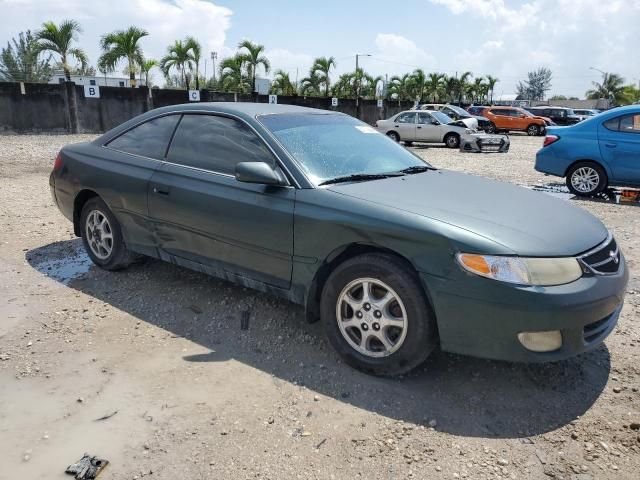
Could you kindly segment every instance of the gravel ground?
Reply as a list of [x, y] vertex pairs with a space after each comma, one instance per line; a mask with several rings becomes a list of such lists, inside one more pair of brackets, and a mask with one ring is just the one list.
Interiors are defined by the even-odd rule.
[[[344, 366], [324, 339], [319, 324], [305, 324], [302, 309], [280, 300], [152, 259], [115, 274], [92, 267], [70, 225], [52, 204], [46, 179], [56, 153], [63, 144], [94, 138], [90, 136], [0, 136], [0, 303], [3, 312], [0, 327], [0, 478], [63, 479], [66, 466], [88, 452], [110, 460], [102, 479], [334, 479], [483, 478], [636, 479], [640, 468], [640, 328], [637, 323], [640, 304], [639, 250], [640, 210], [635, 206], [572, 200], [600, 218], [613, 232], [626, 255], [632, 272], [625, 306], [617, 329], [597, 351], [563, 362], [539, 366], [487, 361], [436, 352], [422, 369], [402, 379], [375, 379]], [[542, 139], [513, 135], [510, 153], [495, 155], [464, 154], [438, 147], [417, 147], [413, 150], [436, 165], [529, 186], [559, 181], [533, 171], [533, 157]], [[250, 312], [249, 330], [239, 328], [244, 312]]]

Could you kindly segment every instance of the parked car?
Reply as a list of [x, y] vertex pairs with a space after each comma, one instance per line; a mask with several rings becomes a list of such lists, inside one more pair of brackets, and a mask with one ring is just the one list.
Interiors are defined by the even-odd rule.
[[489, 106], [481, 106], [473, 105], [469, 107], [468, 106], [467, 111], [471, 114], [477, 116], [483, 116], [483, 111], [491, 107]]
[[609, 110], [570, 127], [549, 128], [543, 146], [536, 155], [535, 169], [542, 172], [566, 178], [567, 185], [571, 192], [577, 195], [595, 195], [611, 185], [640, 187], [640, 106], [627, 106]]
[[573, 125], [580, 122], [582, 118], [575, 114], [572, 109], [563, 107], [545, 106], [539, 106], [537, 107], [526, 107], [527, 110], [534, 115], [548, 117], [559, 126]]
[[141, 114], [90, 142], [67, 145], [57, 155], [49, 184], [57, 207], [69, 219], [93, 263], [107, 270], [123, 269], [142, 253], [305, 305], [308, 320], [320, 319], [330, 342], [347, 363], [375, 375], [403, 374], [423, 362], [439, 342], [442, 350], [490, 358], [523, 361], [555, 361], [597, 348], [615, 327], [623, 301], [628, 275], [624, 257], [604, 225], [589, 213], [571, 203], [524, 188], [458, 172], [438, 170], [361, 121], [341, 113], [293, 106], [252, 103], [202, 103], [164, 107]]
[[443, 143], [450, 148], [459, 148], [461, 136], [472, 134], [475, 130], [468, 128], [462, 120], [454, 120], [442, 112], [432, 111], [421, 111], [411, 110], [402, 112], [386, 120], [378, 120], [374, 126], [377, 130], [398, 142], [403, 141], [408, 144], [415, 142]]
[[596, 109], [573, 109], [574, 114], [578, 116], [583, 117], [583, 119], [585, 119], [589, 117], [594, 116], [600, 113], [600, 111]]
[[544, 134], [547, 125], [544, 119], [533, 115], [518, 107], [497, 106], [488, 108], [484, 111], [484, 115], [488, 118], [491, 123], [490, 132], [501, 131], [523, 131], [532, 136], [540, 135]]
[[462, 120], [468, 128], [475, 130], [483, 130], [490, 124], [486, 118], [472, 115], [460, 107], [448, 104], [421, 104], [418, 109], [422, 110], [439, 111], [447, 115], [454, 120]]

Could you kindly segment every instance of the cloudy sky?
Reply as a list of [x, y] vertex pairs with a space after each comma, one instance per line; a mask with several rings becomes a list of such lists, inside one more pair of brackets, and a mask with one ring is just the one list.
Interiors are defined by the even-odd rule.
[[[116, 0], [100, 1], [72, 0], [0, 0], [0, 41], [3, 45], [22, 30], [35, 29], [45, 20], [77, 19], [85, 29], [79, 40], [94, 64], [99, 54], [98, 39], [106, 32], [134, 25], [147, 29], [150, 35], [141, 41], [147, 57], [160, 58], [173, 40], [190, 34], [198, 38], [206, 51], [216, 51], [220, 57], [232, 54], [240, 40], [247, 38], [265, 45], [272, 68], [289, 71], [293, 79], [305, 76], [315, 56], [334, 56], [338, 62], [337, 74], [354, 69], [356, 52], [372, 55], [361, 60], [362, 66], [371, 73], [391, 76], [420, 68], [449, 74], [469, 70], [477, 76], [489, 74], [500, 78], [496, 93], [513, 93], [517, 82], [526, 76], [527, 71], [544, 65], [554, 71], [552, 93], [579, 97], [601, 75], [588, 67], [620, 73], [630, 82], [640, 82], [640, 0], [406, 0], [402, 2], [325, 0], [321, 2], [228, 0]], [[211, 61], [206, 67], [211, 74]]]

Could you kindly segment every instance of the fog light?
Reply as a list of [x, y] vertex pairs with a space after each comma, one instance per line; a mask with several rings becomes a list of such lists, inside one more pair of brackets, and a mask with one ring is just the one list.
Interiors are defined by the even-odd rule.
[[520, 332], [517, 336], [522, 345], [530, 351], [539, 352], [550, 352], [559, 349], [562, 345], [562, 336], [560, 330], [556, 330], [552, 331], [532, 332]]

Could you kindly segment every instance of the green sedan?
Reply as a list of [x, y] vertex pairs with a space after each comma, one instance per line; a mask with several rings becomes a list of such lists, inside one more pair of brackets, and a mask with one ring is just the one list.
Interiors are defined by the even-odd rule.
[[435, 168], [364, 123], [340, 113], [291, 106], [250, 103], [205, 103], [173, 106], [153, 110], [124, 123], [91, 142], [68, 145], [57, 156], [50, 179], [52, 195], [61, 212], [70, 220], [94, 263], [107, 270], [123, 269], [141, 255], [151, 256], [282, 297], [305, 306], [308, 321], [320, 320], [332, 345], [348, 363], [367, 372], [382, 375], [400, 375], [420, 365], [437, 346], [446, 351], [488, 358], [528, 362], [558, 360], [596, 348], [616, 326], [629, 274], [615, 240], [599, 220], [571, 203], [509, 184]]

